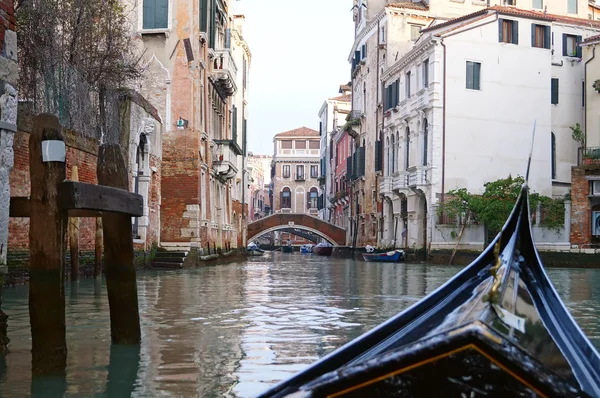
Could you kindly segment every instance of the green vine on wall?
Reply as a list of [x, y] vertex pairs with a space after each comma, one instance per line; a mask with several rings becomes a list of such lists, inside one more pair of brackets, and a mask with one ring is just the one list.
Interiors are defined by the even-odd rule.
[[[465, 188], [456, 189], [447, 193], [445, 201], [438, 208], [438, 215], [444, 214], [453, 219], [470, 220], [476, 224], [483, 223], [491, 230], [500, 230], [508, 218], [519, 195], [524, 180], [521, 176], [511, 177], [490, 182], [484, 184], [484, 192], [480, 195], [472, 194]], [[550, 229], [558, 230], [564, 226], [564, 199], [555, 199], [535, 193], [530, 193], [530, 200], [531, 210], [534, 217], [539, 204], [541, 209], [541, 220], [537, 220], [537, 224]]]

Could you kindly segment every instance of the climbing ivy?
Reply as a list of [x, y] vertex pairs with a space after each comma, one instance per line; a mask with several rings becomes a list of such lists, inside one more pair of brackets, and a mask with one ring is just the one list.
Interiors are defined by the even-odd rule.
[[[456, 189], [447, 193], [445, 201], [438, 207], [438, 214], [445, 214], [451, 218], [466, 220], [470, 218], [475, 223], [483, 223], [491, 230], [500, 230], [509, 216], [519, 195], [524, 180], [521, 176], [514, 177], [510, 177], [490, 182], [484, 184], [484, 192], [480, 195], [472, 194], [465, 188]], [[547, 228], [560, 229], [564, 224], [564, 199], [555, 199], [535, 193], [530, 193], [530, 209], [535, 217], [537, 206], [541, 205], [541, 218], [538, 223]]]

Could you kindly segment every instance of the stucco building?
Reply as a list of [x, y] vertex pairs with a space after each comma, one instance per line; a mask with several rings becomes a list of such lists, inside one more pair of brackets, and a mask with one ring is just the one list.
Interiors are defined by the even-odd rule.
[[272, 163], [271, 198], [274, 213], [303, 213], [318, 216], [319, 202], [319, 185], [318, 181], [320, 174], [320, 141], [319, 132], [306, 127], [301, 127], [296, 129], [277, 134], [274, 138], [274, 154]]
[[132, 11], [132, 27], [139, 40], [139, 51], [143, 56], [146, 72], [138, 88], [157, 110], [163, 122], [161, 229], [161, 246], [168, 248], [188, 248], [192, 245], [204, 247], [208, 245], [222, 247], [243, 245], [247, 208], [244, 158], [246, 138], [247, 114], [247, 88], [251, 55], [242, 33], [243, 17], [233, 15], [231, 2], [226, 0], [191, 2], [174, 2], [166, 0], [122, 0]]
[[247, 159], [248, 165], [247, 170], [250, 177], [249, 188], [250, 217], [251, 221], [255, 221], [270, 214], [270, 205], [268, 199], [268, 186], [270, 179], [272, 156], [268, 155], [254, 155], [250, 152]]

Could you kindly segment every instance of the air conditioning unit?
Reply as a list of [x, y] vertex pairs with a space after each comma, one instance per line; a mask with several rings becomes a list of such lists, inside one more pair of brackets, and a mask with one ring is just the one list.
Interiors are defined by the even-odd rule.
[[593, 180], [595, 181], [591, 181], [591, 195], [596, 196], [600, 196], [600, 180]]
[[592, 235], [595, 236], [600, 236], [600, 211], [596, 211], [592, 212]]

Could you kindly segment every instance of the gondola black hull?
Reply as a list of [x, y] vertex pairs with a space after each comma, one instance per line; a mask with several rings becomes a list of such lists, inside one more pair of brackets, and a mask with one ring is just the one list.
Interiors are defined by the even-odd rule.
[[302, 372], [270, 389], [259, 397], [316, 397], [361, 396], [418, 397], [441, 396], [473, 397], [488, 396], [600, 396], [600, 356], [569, 314], [551, 284], [544, 270], [533, 242], [529, 217], [528, 190], [524, 187], [512, 213], [501, 232], [490, 246], [470, 265], [441, 287], [407, 310], [332, 353]]

